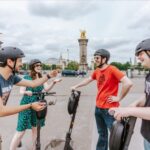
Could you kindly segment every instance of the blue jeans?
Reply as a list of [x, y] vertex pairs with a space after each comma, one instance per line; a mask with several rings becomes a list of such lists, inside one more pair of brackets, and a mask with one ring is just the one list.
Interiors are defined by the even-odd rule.
[[108, 110], [109, 109], [103, 109], [96, 107], [95, 110], [95, 115], [97, 127], [98, 132], [99, 136], [97, 144], [96, 150], [108, 150], [108, 129], [110, 130], [114, 121], [115, 120], [113, 116], [109, 115]]
[[148, 142], [145, 138], [144, 140], [144, 150], [150, 150], [150, 142]]

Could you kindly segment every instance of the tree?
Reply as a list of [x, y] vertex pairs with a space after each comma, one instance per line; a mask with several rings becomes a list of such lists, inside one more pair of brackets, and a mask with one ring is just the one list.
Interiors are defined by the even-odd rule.
[[76, 70], [76, 72], [79, 68], [79, 66], [78, 62], [74, 61], [71, 61], [71, 63], [70, 61], [65, 69], [72, 70]]
[[111, 65], [115, 66], [119, 69], [122, 70], [126, 70], [131, 67], [131, 64], [128, 62], [127, 62], [124, 64], [123, 64], [119, 62], [112, 62]]
[[29, 66], [27, 63], [23, 63], [22, 70], [28, 70]]
[[42, 64], [42, 69], [45, 70], [51, 70], [51, 66], [50, 65]]
[[52, 70], [56, 69], [56, 64], [52, 64], [51, 69], [52, 67]]

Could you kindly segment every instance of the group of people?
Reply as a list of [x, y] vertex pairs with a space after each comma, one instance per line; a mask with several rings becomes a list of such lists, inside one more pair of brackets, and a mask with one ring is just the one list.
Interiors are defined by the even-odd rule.
[[[144, 146], [145, 150], [150, 150], [150, 133], [149, 135], [150, 127], [150, 74], [147, 75], [145, 79], [145, 92], [141, 98], [140, 97], [138, 101], [134, 102], [127, 107], [120, 107], [119, 104], [121, 100], [125, 97], [131, 88], [133, 84], [131, 80], [121, 71], [114, 66], [107, 64], [110, 58], [110, 54], [108, 50], [104, 49], [100, 49], [94, 52], [94, 57], [95, 63], [97, 67], [94, 71], [91, 76], [85, 79], [81, 82], [70, 88], [75, 90], [80, 87], [88, 85], [91, 82], [95, 80], [97, 81], [97, 92], [95, 112], [95, 116], [97, 128], [99, 136], [96, 148], [96, 150], [108, 150], [108, 130], [111, 130], [112, 125], [115, 119], [119, 120], [123, 117], [134, 116], [142, 119], [142, 123], [141, 132], [144, 139]], [[10, 145], [10, 150], [16, 150], [16, 149], [24, 134], [26, 129], [32, 129], [32, 133], [33, 145], [32, 149], [35, 150], [35, 141], [37, 134], [37, 124], [36, 111], [39, 111], [45, 108], [45, 103], [41, 102], [37, 102], [37, 97], [32, 95], [32, 92], [49, 91], [56, 83], [62, 81], [54, 79], [49, 85], [47, 82], [49, 79], [57, 76], [57, 70], [52, 71], [45, 75], [41, 75], [42, 63], [40, 60], [36, 59], [31, 60], [30, 65], [30, 74], [25, 76], [24, 75], [24, 80], [14, 73], [18, 72], [22, 66], [22, 58], [25, 57], [23, 51], [18, 48], [14, 47], [5, 47], [0, 50], [0, 116], [6, 116], [15, 114], [19, 112], [18, 119], [17, 130], [14, 136]], [[150, 68], [150, 39], [146, 39], [138, 44], [135, 50], [135, 54], [141, 62], [142, 66], [146, 68]], [[20, 106], [15, 106], [11, 107], [6, 105], [8, 99], [12, 88], [14, 84], [21, 87], [20, 92], [23, 96], [20, 103]], [[120, 82], [122, 85], [120, 94], [118, 94], [119, 86]], [[44, 120], [40, 121], [42, 127], [44, 124]], [[111, 111], [113, 111], [115, 115], [111, 115]]]

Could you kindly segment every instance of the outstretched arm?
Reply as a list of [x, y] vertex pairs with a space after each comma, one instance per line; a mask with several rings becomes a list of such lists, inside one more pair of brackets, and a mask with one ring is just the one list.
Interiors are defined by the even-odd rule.
[[62, 81], [62, 79], [54, 79], [50, 84], [46, 83], [48, 82], [44, 83], [44, 90], [47, 92], [53, 88], [55, 84]]
[[82, 81], [78, 84], [75, 85], [70, 88], [73, 89], [74, 89], [74, 90], [80, 87], [85, 86], [94, 80], [90, 77], [88, 78], [87, 78]]
[[50, 74], [45, 75], [41, 78], [40, 78], [33, 80], [22, 80], [16, 84], [17, 86], [32, 87], [36, 87], [45, 83], [49, 78], [56, 77], [57, 75], [57, 71], [55, 70], [49, 73]]

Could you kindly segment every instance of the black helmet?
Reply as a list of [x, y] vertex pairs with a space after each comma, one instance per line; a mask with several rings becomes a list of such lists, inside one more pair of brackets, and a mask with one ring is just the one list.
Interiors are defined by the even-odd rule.
[[1, 47], [0, 54], [0, 62], [1, 64], [5, 63], [7, 59], [12, 59], [17, 60], [15, 59], [20, 58], [25, 57], [25, 56], [22, 50], [16, 47], [3, 47], [2, 49]]
[[43, 63], [38, 59], [32, 59], [29, 64], [30, 70], [32, 68], [34, 64], [39, 63]]
[[135, 50], [135, 55], [138, 56], [138, 53], [144, 50], [147, 51], [149, 51], [150, 49], [150, 39], [146, 39], [142, 41], [137, 45], [137, 46]]
[[98, 55], [106, 58], [107, 60], [107, 62], [110, 58], [110, 54], [108, 50], [104, 49], [98, 49], [100, 50], [96, 50], [94, 54], [94, 56]]

